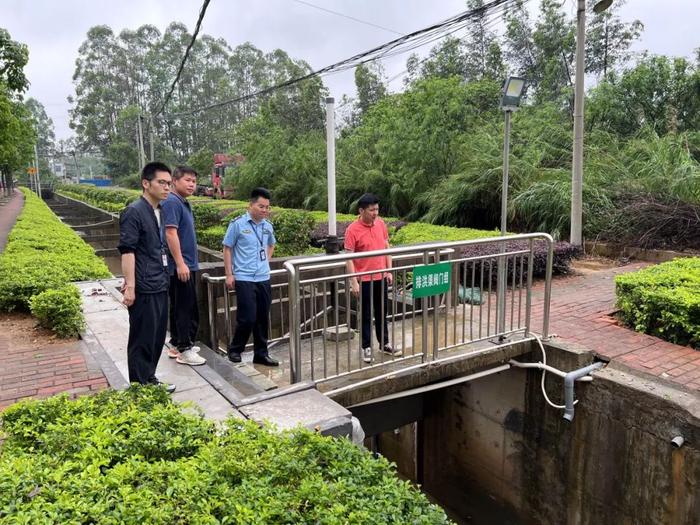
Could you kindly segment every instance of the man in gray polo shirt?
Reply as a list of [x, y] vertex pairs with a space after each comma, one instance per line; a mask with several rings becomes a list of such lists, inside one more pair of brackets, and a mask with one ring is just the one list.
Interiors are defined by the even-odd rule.
[[161, 204], [163, 213], [166, 237], [169, 250], [169, 262], [168, 266], [170, 277], [169, 297], [170, 301], [170, 320], [171, 345], [175, 346], [167, 352], [169, 356], [176, 358], [178, 363], [193, 366], [202, 365], [207, 361], [197, 354], [199, 348], [194, 345], [198, 329], [199, 316], [196, 293], [196, 273], [198, 269], [198, 254], [193, 212], [187, 198], [193, 194], [196, 188], [197, 174], [195, 170], [186, 166], [178, 166], [172, 174], [173, 190]]

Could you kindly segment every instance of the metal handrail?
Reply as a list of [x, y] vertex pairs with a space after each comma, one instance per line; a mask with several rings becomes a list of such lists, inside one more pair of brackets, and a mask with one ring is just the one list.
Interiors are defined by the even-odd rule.
[[[482, 334], [482, 310], [479, 304], [479, 331], [476, 337], [470, 336], [469, 343], [496, 337], [502, 340], [509, 335], [522, 332], [524, 337], [528, 337], [531, 330], [531, 324], [534, 241], [540, 240], [547, 243], [547, 254], [543, 311], [542, 336], [548, 337], [551, 293], [551, 281], [553, 257], [553, 238], [545, 233], [530, 233], [510, 236], [461, 241], [430, 243], [418, 246], [413, 245], [358, 253], [353, 252], [296, 259], [284, 262], [284, 266], [289, 275], [289, 310], [290, 326], [299, 326], [302, 307], [301, 287], [311, 286], [312, 294], [316, 286], [344, 282], [347, 296], [347, 278], [370, 274], [403, 272], [404, 281], [406, 270], [438, 261], [448, 251], [452, 254], [456, 249], [470, 246], [491, 244], [505, 247], [505, 242], [528, 241], [528, 249], [504, 251], [472, 257], [462, 257], [450, 260], [451, 265], [463, 264], [466, 275], [467, 263], [472, 263], [472, 286], [473, 290], [477, 262], [489, 263], [486, 335]], [[440, 324], [438, 310], [441, 306], [436, 298], [432, 299], [433, 307], [429, 307], [432, 298], [423, 298], [425, 305], [421, 308], [422, 332], [422, 361], [438, 359], [439, 351], [461, 346], [464, 342], [457, 343], [457, 324], [453, 323], [453, 345], [448, 344], [448, 324], [445, 320], [445, 347], [440, 348], [438, 331]], [[422, 257], [422, 263], [398, 267], [302, 279], [302, 272], [328, 270], [342, 267], [350, 259], [388, 256], [398, 259]], [[513, 275], [511, 284], [510, 329], [505, 326], [505, 295], [509, 286], [507, 273], [503, 279], [503, 289], [496, 298], [497, 324], [496, 330], [492, 333], [490, 328], [493, 269], [491, 262], [495, 258], [507, 272], [509, 259], [513, 260]], [[302, 372], [301, 331], [296, 331], [290, 335], [291, 382], [303, 381]], [[432, 310], [432, 353], [428, 353], [428, 318]], [[522, 288], [525, 287], [525, 323], [521, 327]], [[457, 288], [447, 292], [446, 310], [450, 308], [453, 293], [458, 294], [460, 284]], [[516, 288], [518, 292], [518, 327], [514, 329]], [[328, 379], [324, 339], [323, 379]], [[527, 280], [523, 283], [524, 255], [527, 255]], [[312, 338], [311, 380], [314, 380], [314, 351]], [[517, 262], [520, 255], [520, 285], [516, 284]], [[484, 269], [484, 263], [480, 268], [480, 290], [483, 289]], [[401, 301], [404, 308], [401, 327], [404, 342], [405, 301]], [[462, 341], [466, 340], [465, 333], [465, 319], [463, 315]], [[361, 318], [361, 305], [358, 304], [357, 319]], [[337, 369], [334, 378], [353, 372], [339, 373]], [[470, 335], [473, 310], [470, 306]], [[350, 346], [348, 342], [348, 363], [350, 360]], [[415, 332], [415, 323], [412, 319], [412, 328]], [[370, 319], [372, 305], [370, 300]], [[392, 322], [392, 341], [394, 327]], [[360, 364], [360, 370], [366, 368]], [[408, 358], [416, 357], [415, 353]]]
[[[411, 365], [418, 358], [423, 363], [441, 358], [444, 352], [467, 344], [496, 338], [500, 340], [518, 334], [526, 338], [533, 332], [531, 324], [534, 247], [536, 241], [544, 241], [547, 247], [541, 335], [548, 337], [554, 240], [546, 233], [532, 233], [472, 240], [430, 243], [357, 253], [346, 253], [299, 258], [286, 261], [283, 268], [271, 271], [271, 278], [278, 280], [273, 286], [273, 301], [270, 345], [289, 342], [290, 382], [295, 383], [305, 380], [320, 381], [346, 376], [391, 363], [397, 366]], [[383, 330], [378, 336], [380, 346], [398, 341], [405, 354], [401, 357], [383, 355], [371, 364], [362, 364], [360, 342], [352, 343], [354, 321], [359, 326], [363, 316], [362, 302], [351, 296], [349, 278], [378, 273], [392, 273], [394, 285], [385, 284], [384, 280], [372, 281], [371, 290], [376, 286], [386, 287], [388, 302], [381, 301], [380, 319], [385, 318], [389, 333], [386, 342]], [[225, 289], [225, 276], [214, 277], [206, 273], [201, 276], [207, 286], [211, 347], [219, 350], [219, 333], [231, 341], [233, 327], [232, 315], [236, 308], [231, 291]], [[450, 289], [441, 295], [416, 299], [407, 291], [408, 273], [421, 266], [437, 262], [449, 262], [453, 277]], [[345, 269], [347, 261], [389, 255], [397, 265], [391, 268], [350, 273]], [[500, 247], [491, 253], [465, 257], [458, 252], [460, 248], [485, 245]], [[503, 290], [493, 290], [501, 267], [506, 272]], [[526, 247], [505, 251], [505, 242], [526, 241]], [[370, 301], [368, 316], [374, 320], [374, 302]], [[311, 363], [302, 351], [302, 340], [310, 353]], [[339, 333], [346, 331], [347, 341], [339, 342]], [[473, 300], [475, 289], [482, 298], [477, 304]], [[223, 305], [223, 330], [217, 317], [220, 313]], [[370, 320], [371, 330], [375, 332], [376, 324]], [[334, 332], [335, 340], [327, 340]]]

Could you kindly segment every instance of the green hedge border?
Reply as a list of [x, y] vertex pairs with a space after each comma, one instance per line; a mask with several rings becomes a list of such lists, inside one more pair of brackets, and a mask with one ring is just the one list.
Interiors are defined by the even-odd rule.
[[0, 256], [0, 311], [32, 311], [32, 298], [50, 290], [55, 290], [49, 297], [55, 306], [48, 304], [46, 295], [33, 301], [35, 313], [43, 326], [57, 331], [63, 337], [78, 335], [83, 323], [80, 301], [75, 301], [75, 291], [66, 286], [73, 281], [89, 280], [107, 277], [111, 275], [103, 260], [96, 255], [92, 247], [87, 244], [68, 226], [61, 222], [42, 200], [26, 188], [22, 188], [25, 202], [16, 224], [10, 233], [5, 251]]
[[280, 432], [253, 422], [230, 418], [222, 427], [179, 408], [161, 387], [133, 386], [124, 391], [105, 391], [73, 401], [62, 395], [42, 401], [24, 401], [11, 406], [1, 414], [5, 440], [0, 447], [0, 520], [14, 523], [177, 524], [212, 524], [216, 523], [268, 525], [295, 523], [340, 524], [409, 524], [437, 525], [450, 523], [443, 510], [433, 504], [412, 483], [398, 479], [394, 465], [343, 438], [330, 438], [302, 429]]
[[673, 343], [700, 348], [700, 257], [689, 257], [676, 259], [631, 273], [617, 276], [615, 280], [617, 303], [622, 321], [637, 331], [656, 336]]

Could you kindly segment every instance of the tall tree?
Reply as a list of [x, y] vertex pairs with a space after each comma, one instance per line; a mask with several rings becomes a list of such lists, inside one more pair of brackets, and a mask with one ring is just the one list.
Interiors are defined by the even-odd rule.
[[48, 156], [54, 154], [55, 150], [55, 135], [54, 124], [52, 120], [47, 114], [44, 106], [36, 99], [31, 97], [26, 100], [24, 104], [31, 116], [33, 121], [33, 125], [37, 139], [36, 145], [40, 155]]
[[644, 28], [642, 22], [637, 20], [627, 23], [621, 21], [619, 17], [619, 9], [625, 4], [627, 0], [617, 0], [606, 10], [597, 14], [592, 10], [597, 0], [588, 0], [587, 12], [591, 14], [586, 30], [586, 71], [606, 77], [609, 71], [613, 70], [616, 66], [624, 66], [630, 56], [629, 48], [639, 37]]
[[378, 63], [374, 62], [372, 63], [359, 65], [355, 70], [355, 84], [357, 92], [357, 99], [356, 106], [358, 121], [367, 112], [369, 108], [387, 95], [387, 89], [384, 80], [384, 72], [382, 66]]
[[486, 12], [482, 11], [484, 0], [467, 0], [467, 9], [479, 13], [470, 20], [468, 28], [468, 34], [463, 47], [463, 51], [465, 55], [465, 67], [464, 76], [469, 80], [480, 80], [486, 78], [497, 80], [502, 79], [505, 71], [501, 48], [495, 33], [488, 28], [489, 20]]
[[26, 45], [12, 40], [11, 36], [7, 30], [0, 28], [0, 83], [4, 84], [7, 88], [9, 93], [22, 93], [29, 87], [29, 82], [26, 77], [23, 70], [28, 61], [29, 53]]

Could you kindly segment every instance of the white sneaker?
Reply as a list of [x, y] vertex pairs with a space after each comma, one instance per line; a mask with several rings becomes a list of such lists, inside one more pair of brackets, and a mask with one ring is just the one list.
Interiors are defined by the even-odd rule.
[[180, 354], [176, 359], [177, 363], [193, 366], [197, 366], [202, 365], [206, 363], [206, 359], [199, 356], [193, 349], [189, 349], [180, 353]]
[[201, 349], [199, 346], [192, 346], [191, 349], [193, 351], [196, 353], [199, 353]]
[[373, 359], [371, 347], [367, 347], [362, 350], [362, 360], [366, 363], [371, 363]]
[[177, 358], [181, 355], [180, 354], [179, 350], [175, 347], [173, 347], [169, 346], [168, 348], [167, 346], [167, 353], [168, 357], [173, 359]]

